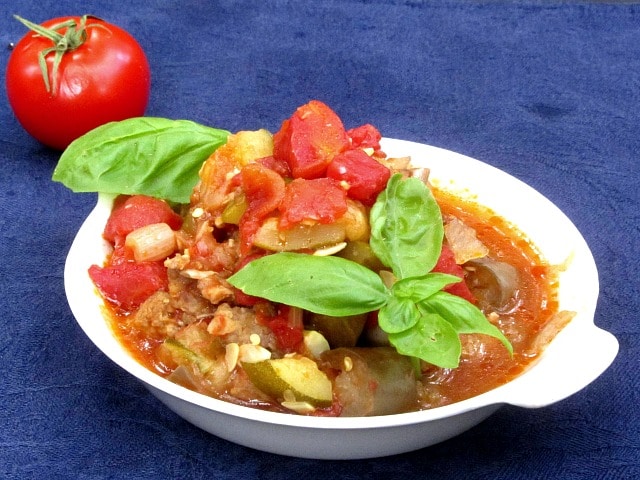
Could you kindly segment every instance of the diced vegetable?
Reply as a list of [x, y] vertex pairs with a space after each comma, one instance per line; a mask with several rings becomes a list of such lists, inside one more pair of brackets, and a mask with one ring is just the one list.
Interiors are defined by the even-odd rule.
[[350, 142], [340, 118], [325, 104], [317, 100], [313, 100], [297, 109], [291, 117], [283, 122], [281, 129], [274, 136], [274, 158], [286, 160], [294, 178], [302, 178], [309, 179], [322, 177], [333, 157], [350, 146]]
[[460, 265], [472, 260], [478, 259], [486, 256], [489, 252], [488, 248], [477, 238], [475, 230], [464, 223], [456, 217], [450, 217], [444, 225], [444, 231], [447, 242], [454, 254], [455, 262]]
[[343, 317], [339, 317], [316, 314], [311, 314], [307, 326], [318, 331], [325, 337], [332, 348], [345, 347], [351, 347], [355, 346], [362, 332], [367, 319], [367, 314], [362, 314]]
[[351, 141], [352, 148], [366, 148], [371, 149], [375, 152], [380, 151], [380, 141], [382, 136], [376, 127], [370, 124], [365, 124], [347, 131], [347, 134]]
[[116, 245], [120, 245], [125, 239], [128, 234], [137, 229], [146, 225], [158, 223], [166, 223], [171, 229], [176, 230], [180, 228], [182, 224], [182, 218], [176, 213], [171, 208], [164, 200], [154, 198], [142, 195], [135, 195], [130, 197], [122, 196], [117, 198], [112, 212], [106, 224], [103, 235], [106, 240]]
[[464, 280], [460, 282], [452, 284], [444, 288], [445, 291], [465, 299], [473, 303], [476, 301], [465, 281], [464, 282], [465, 274], [464, 269], [456, 263], [454, 254], [450, 247], [445, 244], [443, 244], [440, 256], [433, 270], [434, 272], [445, 273], [457, 276]]
[[360, 203], [347, 198], [347, 210], [344, 215], [336, 220], [337, 223], [344, 225], [346, 240], [351, 242], [358, 241], [366, 242], [369, 238], [370, 227], [369, 225], [368, 210]]
[[137, 229], [127, 235], [125, 241], [125, 246], [131, 249], [136, 262], [153, 261], [163, 260], [173, 253], [176, 248], [176, 243], [175, 232], [165, 223], [154, 223]]
[[333, 399], [331, 382], [325, 373], [320, 370], [314, 361], [306, 357], [287, 357], [278, 359], [272, 359], [255, 363], [245, 363], [241, 365], [255, 386], [278, 401], [288, 401], [307, 402], [316, 407], [325, 407], [331, 405]]
[[366, 205], [370, 206], [374, 203], [379, 193], [383, 191], [390, 177], [390, 170], [386, 167], [368, 155], [361, 149], [348, 150], [337, 155], [328, 166], [326, 174], [328, 177], [344, 183], [348, 186], [347, 193], [350, 198], [360, 201]]
[[273, 139], [271, 133], [264, 129], [253, 131], [240, 131], [228, 137], [227, 143], [234, 153], [235, 158], [239, 166], [243, 166], [262, 158], [272, 156], [273, 154]]
[[[200, 180], [194, 188], [192, 196], [192, 203], [196, 204], [200, 207], [215, 214], [225, 207], [228, 201], [229, 188], [235, 175], [239, 170], [239, 166], [235, 158], [233, 148], [233, 142], [223, 145], [214, 152], [202, 165], [199, 171]], [[233, 137], [229, 136], [228, 142]]]
[[161, 348], [165, 349], [167, 353], [175, 363], [181, 366], [192, 365], [196, 367], [202, 375], [207, 375], [215, 368], [215, 361], [211, 359], [199, 354], [188, 348], [183, 344], [174, 338], [168, 338], [162, 344]]
[[405, 412], [415, 407], [417, 399], [415, 376], [415, 369], [411, 359], [397, 353], [393, 348], [383, 347], [374, 348], [343, 348], [333, 349], [322, 355], [321, 359], [340, 372], [335, 381], [335, 393], [342, 408], [341, 416], [362, 416], [385, 415]]
[[300, 308], [281, 305], [273, 315], [258, 314], [258, 322], [268, 326], [274, 334], [278, 345], [283, 351], [288, 353], [298, 351], [300, 345], [303, 341], [303, 333], [304, 329], [303, 320], [303, 312]]
[[256, 162], [274, 171], [284, 178], [291, 178], [291, 174], [289, 166], [283, 159], [277, 159], [272, 156], [268, 156], [256, 160]]
[[253, 239], [253, 244], [266, 250], [279, 252], [284, 251], [313, 250], [336, 244], [344, 241], [346, 235], [344, 226], [338, 223], [306, 225], [308, 224], [298, 224], [287, 230], [281, 230], [277, 227], [279, 222], [277, 218], [269, 218], [260, 226]]
[[390, 345], [388, 334], [379, 325], [377, 312], [372, 312], [369, 316], [363, 332], [363, 339], [367, 345], [374, 347], [389, 347]]
[[465, 266], [467, 281], [470, 290], [482, 307], [490, 307], [493, 309], [499, 309], [504, 306], [514, 295], [519, 283], [519, 277], [517, 269], [509, 264], [488, 257], [468, 262]]
[[287, 185], [284, 194], [280, 207], [281, 213], [279, 228], [287, 229], [297, 224], [303, 223], [321, 223], [325, 224], [332, 223], [345, 214], [347, 210], [347, 194], [337, 181], [327, 178], [321, 178], [310, 180], [296, 179]]
[[204, 323], [196, 322], [188, 325], [179, 331], [174, 338], [167, 338], [158, 348], [158, 355], [166, 366], [177, 365], [187, 371], [180, 377], [185, 377], [194, 385], [190, 386], [188, 382], [181, 382], [179, 376], [176, 380], [183, 385], [208, 394], [220, 393], [224, 388], [230, 374], [225, 361], [226, 350], [218, 338], [209, 334]]
[[222, 213], [221, 218], [224, 223], [238, 225], [240, 222], [243, 215], [247, 209], [248, 205], [247, 201], [246, 196], [243, 192], [239, 192], [238, 194], [234, 195], [225, 208]]
[[118, 264], [101, 267], [94, 265], [89, 268], [89, 275], [103, 296], [119, 307], [127, 311], [131, 311], [135, 309], [154, 293], [159, 290], [166, 290], [168, 286], [167, 272], [165, 267], [159, 262], [123, 262]]
[[247, 206], [240, 220], [240, 233], [243, 251], [248, 252], [253, 242], [253, 238], [264, 218], [278, 208], [285, 194], [285, 182], [276, 172], [255, 162], [244, 167], [241, 172], [241, 182], [245, 197]]

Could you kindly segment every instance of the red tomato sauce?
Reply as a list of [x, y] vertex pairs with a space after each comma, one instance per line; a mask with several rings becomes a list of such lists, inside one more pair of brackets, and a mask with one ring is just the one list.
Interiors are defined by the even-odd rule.
[[[476, 230], [478, 238], [490, 249], [491, 254], [515, 266], [521, 277], [518, 293], [518, 305], [513, 311], [502, 315], [502, 322], [511, 325], [509, 338], [514, 348], [514, 354], [512, 358], [498, 340], [487, 336], [466, 335], [462, 343], [466, 346], [459, 365], [457, 369], [425, 368], [419, 387], [419, 403], [415, 409], [428, 409], [460, 401], [480, 394], [506, 383], [521, 374], [535, 361], [540, 352], [532, 348], [537, 334], [557, 311], [556, 282], [552, 268], [546, 264], [534, 247], [516, 228], [484, 207], [458, 198], [453, 194], [436, 190], [434, 194], [444, 215], [454, 215]], [[155, 352], [163, 340], [150, 337], [132, 325], [132, 316], [123, 313], [112, 305], [107, 304], [107, 309], [115, 335], [137, 361], [152, 371], [163, 376], [170, 374], [171, 370]], [[474, 337], [482, 337], [482, 341], [475, 345]], [[261, 404], [260, 408], [273, 408], [267, 404]]]
[[452, 214], [475, 229], [478, 237], [489, 249], [492, 255], [516, 267], [521, 278], [517, 293], [519, 304], [512, 312], [501, 314], [501, 324], [513, 324], [516, 335], [507, 335], [514, 348], [514, 354], [512, 358], [497, 339], [483, 336], [482, 352], [475, 351], [468, 355], [463, 354], [459, 367], [455, 369], [444, 369], [434, 368], [425, 373], [423, 380], [429, 392], [422, 406], [426, 408], [441, 406], [478, 395], [506, 383], [524, 372], [541, 353], [531, 348], [541, 328], [556, 314], [558, 307], [556, 293], [557, 285], [552, 268], [546, 264], [534, 247], [521, 232], [504, 219], [496, 215], [487, 208], [468, 201], [462, 201], [453, 194], [442, 191], [434, 191], [443, 215]]

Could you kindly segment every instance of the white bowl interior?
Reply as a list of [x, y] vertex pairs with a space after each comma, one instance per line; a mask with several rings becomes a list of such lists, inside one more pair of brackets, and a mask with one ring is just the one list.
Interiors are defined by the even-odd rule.
[[100, 194], [96, 206], [81, 227], [72, 245], [65, 266], [65, 287], [70, 307], [78, 323], [95, 345], [117, 364], [140, 380], [167, 406], [195, 425], [223, 438], [257, 449], [293, 456], [330, 459], [367, 458], [415, 450], [450, 438], [477, 424], [505, 403], [527, 407], [541, 407], [563, 399], [585, 387], [610, 365], [618, 351], [618, 343], [612, 335], [596, 327], [593, 322], [599, 287], [596, 265], [587, 244], [571, 221], [554, 205], [535, 190], [506, 173], [471, 158], [435, 147], [393, 139], [383, 139], [383, 150], [390, 156], [411, 156], [414, 163], [430, 168], [432, 181], [440, 187], [470, 196], [514, 224], [529, 237], [551, 264], [568, 263], [568, 268], [560, 275], [559, 308], [577, 312], [576, 317], [549, 345], [537, 363], [521, 376], [505, 385], [473, 398], [448, 406], [420, 412], [368, 418], [319, 418], [267, 412], [231, 404], [190, 391], [159, 377], [136, 362], [116, 340], [102, 314], [103, 304], [86, 271], [91, 264], [102, 264], [109, 247], [101, 236], [114, 196]]

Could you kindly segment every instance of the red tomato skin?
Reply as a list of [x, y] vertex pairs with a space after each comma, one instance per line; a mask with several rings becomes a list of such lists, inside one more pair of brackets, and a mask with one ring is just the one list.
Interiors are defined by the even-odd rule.
[[[52, 148], [61, 150], [81, 135], [105, 123], [143, 115], [149, 99], [150, 83], [150, 68], [144, 52], [135, 39], [123, 29], [98, 19], [88, 18], [87, 40], [78, 48], [63, 55], [58, 72], [58, 91], [47, 92], [38, 62], [38, 53], [52, 46], [51, 41], [30, 31], [15, 46], [8, 61], [6, 73], [6, 86], [8, 99], [16, 117], [25, 130], [42, 143]], [[42, 26], [49, 27], [72, 18], [79, 24], [81, 17], [63, 17], [45, 21]], [[50, 81], [53, 85], [53, 54], [48, 54], [46, 59]]]
[[126, 312], [134, 311], [148, 298], [158, 290], [167, 290], [168, 286], [167, 270], [161, 262], [124, 262], [102, 267], [94, 265], [89, 268], [89, 276], [102, 294], [107, 300]]
[[294, 178], [313, 179], [323, 177], [327, 166], [334, 156], [350, 147], [350, 142], [341, 120], [335, 112], [325, 104], [316, 100], [312, 101], [298, 108], [290, 118], [284, 121], [281, 128], [274, 136], [274, 158], [286, 161]]
[[285, 161], [281, 159], [277, 159], [273, 156], [269, 156], [256, 160], [256, 162], [274, 171], [284, 178], [291, 178], [291, 173], [288, 165]]
[[240, 220], [241, 253], [246, 253], [250, 251], [253, 238], [265, 217], [278, 208], [285, 195], [285, 181], [273, 170], [258, 163], [245, 165], [240, 173], [241, 184], [247, 200], [248, 205]]
[[165, 223], [175, 230], [179, 229], [182, 224], [182, 218], [172, 210], [170, 206], [164, 201], [159, 199], [142, 195], [136, 195], [132, 196], [121, 196], [116, 199], [113, 209], [108, 219], [102, 236], [108, 241], [117, 246], [123, 244], [126, 237], [130, 232], [147, 225], [157, 223]]
[[296, 179], [286, 186], [284, 198], [280, 206], [281, 215], [279, 223], [279, 227], [286, 230], [303, 221], [308, 221], [322, 223], [333, 223], [347, 211], [347, 196], [345, 191], [338, 182], [330, 178], [319, 178], [310, 180]]
[[365, 124], [358, 127], [348, 130], [347, 134], [351, 141], [352, 148], [371, 148], [378, 152], [381, 148], [380, 143], [382, 136], [377, 128], [370, 124]]
[[303, 333], [304, 327], [302, 323], [298, 324], [292, 324], [289, 319], [290, 306], [282, 305], [278, 305], [278, 309], [275, 315], [270, 316], [266, 315], [262, 312], [258, 311], [258, 322], [269, 327], [275, 335], [278, 346], [287, 353], [298, 351], [303, 341]]
[[291, 326], [285, 318], [277, 317], [273, 320], [268, 322], [269, 328], [274, 332], [278, 346], [286, 352], [293, 352], [298, 350], [303, 340], [303, 329], [300, 327]]
[[390, 170], [386, 167], [368, 155], [360, 149], [346, 151], [336, 156], [329, 165], [326, 173], [327, 177], [334, 179], [341, 182], [345, 182], [350, 186], [347, 190], [347, 195], [352, 199], [361, 201], [365, 205], [370, 206], [374, 203], [379, 193], [384, 190], [390, 177]]
[[454, 254], [450, 247], [445, 244], [442, 247], [441, 254], [432, 272], [444, 273], [457, 276], [463, 281], [446, 286], [443, 290], [451, 294], [456, 295], [472, 303], [476, 304], [476, 299], [468, 287], [464, 279], [464, 270], [461, 265], [456, 264]]

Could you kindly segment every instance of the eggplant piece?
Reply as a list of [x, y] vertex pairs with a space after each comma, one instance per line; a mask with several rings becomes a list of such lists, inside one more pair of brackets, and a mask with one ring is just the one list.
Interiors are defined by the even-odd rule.
[[224, 358], [225, 350], [218, 338], [214, 337], [207, 332], [205, 323], [193, 323], [185, 327], [176, 333], [175, 337], [169, 338], [159, 345], [156, 353], [163, 363], [176, 366], [175, 372], [168, 376], [170, 380], [188, 388], [210, 395], [219, 393], [224, 390], [230, 374], [227, 370]]
[[331, 348], [347, 347], [351, 347], [355, 346], [362, 332], [367, 320], [367, 313], [363, 314], [341, 317], [337, 317], [318, 314], [310, 314], [305, 324], [307, 329], [317, 331], [323, 335], [328, 342]]
[[395, 414], [415, 410], [417, 405], [417, 392], [415, 368], [411, 358], [399, 354], [393, 347], [378, 347], [372, 348], [356, 347], [354, 348], [339, 348], [327, 351], [320, 356], [323, 363], [339, 372], [334, 381], [334, 392], [342, 408], [341, 416], [371, 416]]
[[376, 347], [390, 346], [389, 338], [388, 333], [383, 330], [379, 325], [375, 324], [376, 325], [366, 325], [362, 337], [365, 345]]
[[469, 288], [477, 300], [480, 307], [484, 309], [491, 309], [499, 311], [513, 298], [519, 285], [519, 275], [517, 269], [513, 266], [507, 263], [496, 260], [488, 257], [467, 262], [464, 266], [466, 271], [465, 280]]

